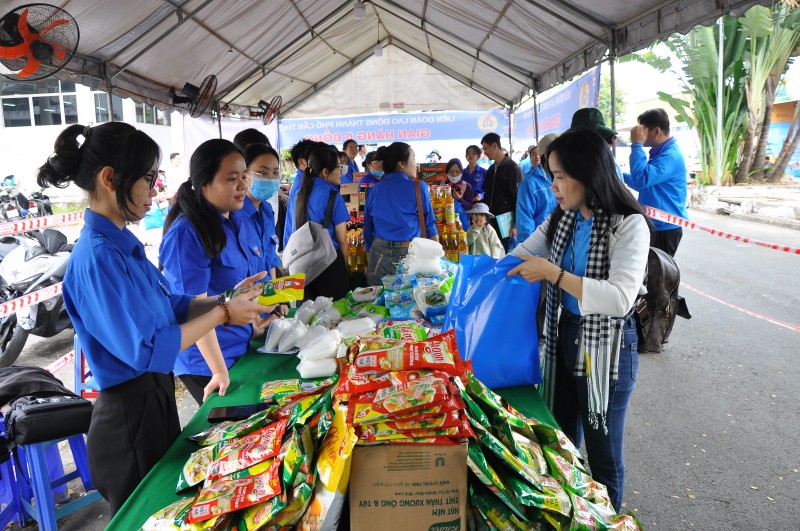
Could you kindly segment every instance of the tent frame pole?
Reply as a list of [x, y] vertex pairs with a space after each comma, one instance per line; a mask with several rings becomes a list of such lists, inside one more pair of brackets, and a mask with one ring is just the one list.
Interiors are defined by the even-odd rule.
[[717, 79], [718, 83], [717, 94], [717, 112], [716, 151], [716, 166], [715, 170], [716, 178], [716, 186], [718, 197], [720, 192], [722, 167], [722, 138], [723, 116], [723, 82], [724, 38], [724, 13], [718, 20], [719, 39]]

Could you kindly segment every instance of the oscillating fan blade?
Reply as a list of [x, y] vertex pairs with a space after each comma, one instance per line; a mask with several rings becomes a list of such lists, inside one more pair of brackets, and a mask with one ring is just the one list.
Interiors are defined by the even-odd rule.
[[209, 75], [204, 80], [200, 88], [199, 93], [189, 107], [191, 117], [199, 117], [204, 113], [213, 99], [217, 84], [217, 78], [213, 75]]
[[275, 119], [279, 112], [282, 101], [282, 97], [278, 95], [273, 98], [267, 111], [264, 115], [263, 122], [264, 125], [269, 125]]
[[77, 24], [72, 16], [61, 8], [47, 4], [28, 4], [10, 12], [0, 18], [0, 75], [12, 79], [22, 79], [33, 81], [45, 78], [55, 73], [68, 63], [77, 48], [80, 36]]

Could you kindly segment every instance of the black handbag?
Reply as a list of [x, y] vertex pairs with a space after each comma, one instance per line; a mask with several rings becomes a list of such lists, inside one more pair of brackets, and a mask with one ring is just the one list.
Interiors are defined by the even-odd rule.
[[9, 403], [10, 410], [5, 417], [5, 430], [7, 439], [18, 445], [42, 442], [88, 432], [93, 408], [91, 401], [76, 396], [63, 395], [47, 397], [22, 396]]

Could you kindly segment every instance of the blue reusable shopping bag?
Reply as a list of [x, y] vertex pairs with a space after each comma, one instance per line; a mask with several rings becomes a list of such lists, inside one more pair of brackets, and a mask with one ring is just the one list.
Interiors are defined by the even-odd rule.
[[498, 261], [487, 255], [464, 255], [461, 259], [442, 330], [455, 329], [460, 355], [467, 360], [471, 360], [477, 378], [491, 389], [537, 384], [541, 382], [536, 315], [541, 283], [530, 283], [518, 276], [507, 277], [508, 272], [523, 261], [512, 255]]

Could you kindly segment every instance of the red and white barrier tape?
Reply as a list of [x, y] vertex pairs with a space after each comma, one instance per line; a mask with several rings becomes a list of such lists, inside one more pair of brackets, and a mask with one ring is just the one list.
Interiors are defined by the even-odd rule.
[[651, 218], [668, 223], [682, 226], [690, 229], [703, 231], [707, 233], [728, 239], [771, 249], [790, 253], [800, 255], [800, 248], [797, 248], [760, 241], [701, 225], [681, 217], [647, 206], [643, 206], [646, 215]]
[[796, 332], [800, 332], [800, 326], [793, 325], [746, 309], [725, 301], [703, 292], [682, 282], [681, 281], [680, 286], [703, 296], [709, 299], [751, 316], [794, 331]]
[[84, 211], [78, 211], [44, 217], [32, 218], [0, 224], [0, 236], [5, 236], [40, 229], [50, 228], [62, 225], [67, 225], [77, 223], [82, 221], [84, 217]]
[[12, 313], [59, 295], [62, 291], [62, 282], [58, 283], [15, 299], [0, 304], [0, 317], [4, 317]]
[[73, 351], [71, 351], [66, 354], [57, 360], [46, 367], [45, 370], [53, 374], [64, 367], [68, 364], [73, 361], [75, 356]]

